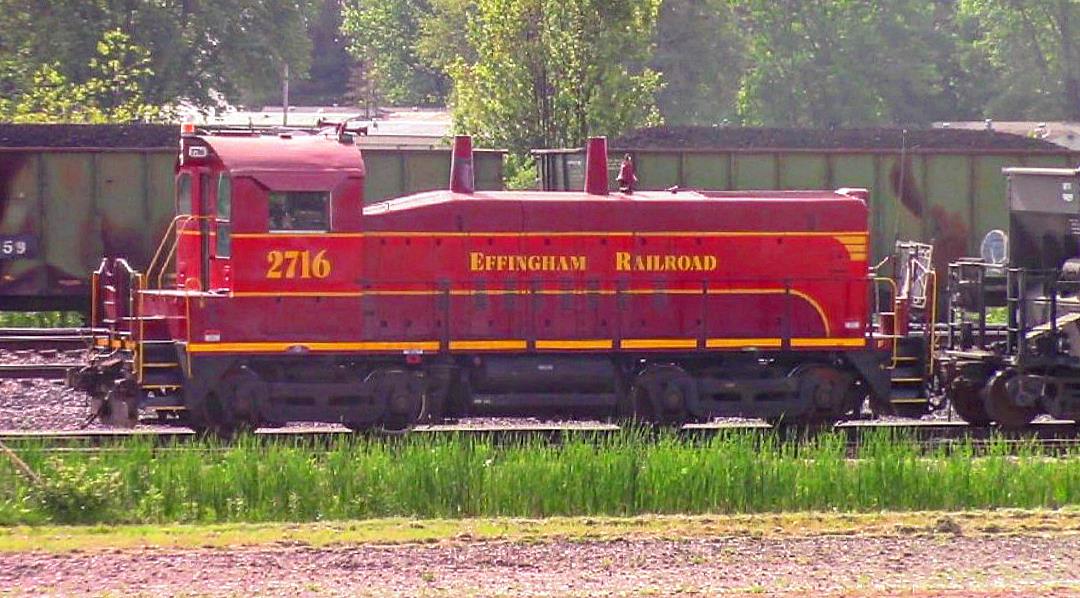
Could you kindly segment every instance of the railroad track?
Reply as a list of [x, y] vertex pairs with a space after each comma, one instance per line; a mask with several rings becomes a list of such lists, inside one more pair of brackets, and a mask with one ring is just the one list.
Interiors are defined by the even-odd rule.
[[77, 367], [81, 364], [70, 362], [62, 363], [32, 363], [6, 364], [0, 363], [0, 379], [28, 379], [32, 378], [45, 379], [61, 379], [65, 378], [67, 370]]
[[[31, 378], [58, 379], [64, 378], [67, 370], [80, 364], [72, 362], [70, 356], [65, 362], [53, 361], [61, 352], [76, 351], [88, 348], [92, 337], [92, 330], [88, 328], [7, 328], [0, 328], [0, 350], [12, 353], [13, 359], [8, 357], [0, 358], [0, 379], [27, 379]], [[47, 362], [36, 363], [27, 359], [31, 354], [51, 360]]]
[[92, 330], [84, 328], [0, 328], [0, 349], [11, 351], [65, 351], [82, 349], [89, 346]]
[[[882, 433], [902, 434], [926, 450], [943, 450], [947, 452], [959, 447], [970, 446], [976, 450], [995, 445], [1017, 452], [1023, 448], [1034, 448], [1053, 453], [1073, 452], [1080, 448], [1080, 427], [1074, 422], [1059, 421], [1041, 422], [1019, 430], [972, 427], [960, 422], [934, 421], [890, 422], [868, 422], [849, 422], [817, 428], [774, 428], [762, 423], [741, 423], [699, 424], [684, 426], [675, 433], [686, 440], [705, 439], [734, 432], [760, 434], [763, 439], [774, 434], [781, 440], [810, 441], [824, 433], [835, 432], [843, 435], [852, 450], [873, 434]], [[148, 440], [159, 446], [177, 446], [196, 440], [200, 437], [186, 428], [162, 429], [113, 429], [46, 431], [0, 431], [0, 441], [14, 447], [34, 446], [51, 449], [96, 449], [113, 447], [134, 439]], [[621, 430], [617, 425], [603, 423], [581, 422], [568, 425], [500, 425], [496, 426], [448, 424], [416, 427], [410, 434], [428, 436], [453, 434], [493, 441], [500, 444], [538, 438], [554, 443], [575, 439], [595, 440], [609, 438]], [[378, 437], [378, 433], [358, 434], [339, 427], [260, 428], [252, 435], [257, 441], [267, 443], [282, 442], [305, 443], [317, 446], [342, 438], [367, 436]], [[670, 433], [643, 429], [640, 433], [661, 435]]]

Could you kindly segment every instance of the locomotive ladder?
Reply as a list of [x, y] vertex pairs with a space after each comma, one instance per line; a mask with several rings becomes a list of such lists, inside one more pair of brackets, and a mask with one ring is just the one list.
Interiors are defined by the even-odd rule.
[[[888, 367], [891, 385], [890, 402], [896, 414], [903, 416], [918, 416], [928, 413], [932, 408], [927, 381], [932, 379], [934, 364], [933, 352], [938, 342], [936, 325], [937, 307], [936, 272], [929, 271], [927, 288], [930, 296], [925, 299], [930, 305], [930, 317], [921, 334], [898, 334], [898, 317], [905, 312], [904, 308], [907, 298], [899, 295], [895, 281], [889, 278], [876, 278], [878, 282], [888, 282], [893, 288], [892, 312], [879, 312], [886, 334], [874, 335], [877, 339], [890, 341], [892, 345], [892, 360]], [[883, 323], [890, 318], [892, 323], [890, 331]]]
[[136, 273], [134, 288], [137, 298], [137, 314], [134, 318], [133, 327], [136, 336], [134, 346], [134, 367], [137, 381], [141, 389], [153, 392], [157, 396], [179, 389], [183, 379], [183, 373], [178, 357], [175, 343], [159, 328], [165, 324], [165, 318], [161, 316], [149, 316], [144, 315], [142, 290], [146, 289], [146, 275]]

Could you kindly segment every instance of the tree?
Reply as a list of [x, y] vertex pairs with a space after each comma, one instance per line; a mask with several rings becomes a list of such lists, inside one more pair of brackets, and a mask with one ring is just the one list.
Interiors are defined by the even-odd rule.
[[659, 123], [655, 95], [660, 86], [660, 75], [647, 67], [660, 0], [476, 0], [471, 4], [466, 36], [473, 59], [460, 58], [448, 66], [453, 82], [452, 104], [455, 129], [476, 134], [481, 141], [523, 154], [532, 148], [581, 145], [588, 135], [615, 135], [631, 127]]
[[342, 101], [348, 92], [350, 75], [354, 61], [349, 54], [347, 40], [340, 30], [342, 20], [341, 7], [341, 0], [321, 0], [318, 15], [310, 22], [309, 35], [312, 44], [311, 65], [307, 77], [297, 81], [290, 91], [293, 103], [299, 104], [318, 105], [335, 104]]
[[128, 35], [132, 43], [147, 50], [154, 75], [143, 90], [149, 102], [158, 105], [184, 99], [200, 104], [213, 104], [219, 95], [233, 101], [258, 100], [278, 96], [282, 66], [287, 63], [295, 77], [304, 76], [310, 60], [311, 43], [306, 32], [311, 0], [216, 0], [212, 2], [195, 2], [191, 0], [130, 0], [123, 2], [104, 0], [0, 0], [0, 61], [16, 61], [23, 76], [18, 86], [24, 90], [30, 83], [30, 76], [45, 65], [51, 65], [68, 81], [79, 83], [90, 80], [92, 68], [85, 57], [95, 55], [97, 43], [107, 31], [118, 30]]
[[162, 116], [160, 109], [147, 105], [142, 89], [153, 74], [149, 67], [150, 60], [147, 50], [132, 43], [127, 35], [118, 30], [107, 31], [96, 47], [96, 54], [87, 62], [90, 78], [81, 84], [72, 82], [54, 65], [42, 65], [30, 77], [31, 84], [27, 91], [0, 105], [0, 118], [17, 122], [124, 122], [153, 120]]
[[739, 93], [740, 119], [749, 124], [830, 127], [879, 123], [925, 123], [948, 114], [955, 115], [956, 81], [948, 78], [959, 70], [955, 66], [957, 35], [949, 25], [950, 0], [897, 0], [893, 2], [870, 2], [863, 0], [728, 0], [737, 12], [748, 40], [747, 68]]
[[665, 0], [661, 5], [657, 30], [657, 42], [652, 67], [663, 74], [664, 85], [658, 96], [658, 105], [664, 121], [670, 124], [710, 125], [734, 121], [737, 117], [736, 101], [742, 72], [745, 68], [745, 41], [738, 27], [736, 16], [726, 0]]
[[980, 31], [979, 45], [999, 73], [986, 109], [989, 115], [1006, 118], [1028, 118], [1047, 120], [1061, 118], [1080, 121], [1080, 43], [1077, 38], [1080, 27], [1080, 4], [1074, 0], [960, 0], [961, 15], [973, 20]]
[[443, 105], [449, 90], [449, 81], [445, 73], [421, 59], [417, 49], [421, 32], [421, 22], [432, 12], [428, 0], [344, 0], [342, 30], [351, 40], [349, 48], [354, 57], [367, 66], [367, 72], [379, 100], [394, 105]]

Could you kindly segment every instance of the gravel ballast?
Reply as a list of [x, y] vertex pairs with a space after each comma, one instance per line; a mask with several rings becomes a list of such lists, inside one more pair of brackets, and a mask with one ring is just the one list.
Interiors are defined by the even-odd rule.
[[66, 554], [22, 553], [0, 554], [0, 594], [123, 595], [245, 596], [250, 595], [313, 596], [627, 596], [652, 595], [879, 596], [1080, 596], [1080, 576], [1074, 566], [1080, 559], [1080, 539], [1075, 537], [933, 535], [910, 537], [850, 537], [836, 536], [781, 538], [725, 537], [688, 539], [516, 542], [454, 540], [425, 545], [332, 547], [282, 546], [266, 548], [174, 550], [144, 549]]

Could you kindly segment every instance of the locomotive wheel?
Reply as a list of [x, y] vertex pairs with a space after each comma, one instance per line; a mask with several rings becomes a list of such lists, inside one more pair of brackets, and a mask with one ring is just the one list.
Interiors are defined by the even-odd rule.
[[244, 431], [251, 431], [261, 426], [260, 403], [267, 394], [266, 386], [257, 374], [249, 370], [243, 369], [227, 376], [223, 381], [221, 399], [217, 408], [225, 413], [225, 419], [233, 429], [234, 433]]
[[985, 386], [982, 391], [982, 399], [986, 412], [990, 418], [1003, 428], [1019, 428], [1029, 425], [1038, 413], [1037, 407], [1018, 405], [1015, 400], [1018, 393], [1016, 372], [1005, 370], [996, 373]]
[[696, 398], [697, 386], [692, 376], [683, 369], [673, 365], [651, 366], [639, 375], [631, 390], [631, 396], [634, 407], [634, 419], [643, 423], [679, 427], [690, 419], [689, 406]]
[[795, 415], [794, 421], [787, 419], [788, 423], [819, 423], [836, 421], [852, 409], [854, 386], [854, 379], [848, 374], [828, 365], [815, 364], [797, 368], [791, 375], [798, 380], [797, 396], [804, 407], [800, 414]]
[[108, 391], [98, 412], [101, 422], [107, 425], [122, 428], [134, 428], [138, 421], [137, 397], [121, 385], [117, 385]]
[[947, 396], [948, 400], [956, 412], [964, 421], [973, 426], [987, 426], [991, 423], [992, 419], [988, 414], [983, 402], [980, 384], [963, 377], [957, 377], [948, 387]]
[[184, 423], [200, 436], [211, 436], [223, 439], [231, 439], [238, 431], [236, 423], [218, 395], [212, 392], [206, 395], [201, 403], [193, 409], [189, 407]]
[[405, 432], [412, 428], [424, 417], [427, 406], [427, 395], [423, 379], [415, 374], [402, 371], [392, 371], [385, 374], [380, 382], [380, 397], [384, 398], [386, 409], [380, 429], [384, 432], [394, 434]]

